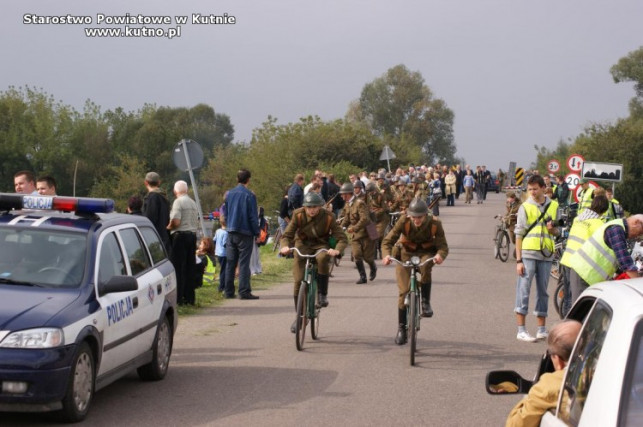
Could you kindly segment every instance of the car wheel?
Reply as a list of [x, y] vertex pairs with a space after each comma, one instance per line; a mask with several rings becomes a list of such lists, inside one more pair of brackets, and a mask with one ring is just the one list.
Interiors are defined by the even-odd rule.
[[158, 327], [155, 339], [153, 345], [153, 358], [151, 362], [137, 369], [137, 373], [142, 380], [151, 381], [157, 381], [163, 379], [168, 371], [173, 341], [173, 337], [169, 319], [164, 315]]
[[95, 373], [94, 356], [88, 344], [84, 341], [79, 347], [72, 364], [66, 393], [62, 401], [62, 409], [59, 414], [64, 421], [69, 422], [77, 422], [83, 420], [87, 415], [94, 392], [95, 380]]

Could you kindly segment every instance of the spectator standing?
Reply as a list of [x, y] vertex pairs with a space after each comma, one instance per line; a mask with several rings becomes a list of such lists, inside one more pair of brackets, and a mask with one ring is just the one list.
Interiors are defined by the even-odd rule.
[[486, 200], [487, 193], [489, 184], [491, 180], [491, 172], [487, 170], [485, 165], [484, 164], [481, 168], [484, 179], [483, 192], [483, 200]]
[[278, 221], [279, 226], [282, 232], [285, 231], [287, 225], [290, 220], [289, 209], [288, 187], [286, 187], [282, 198], [280, 204], [279, 212]]
[[219, 281], [218, 292], [224, 292], [225, 288], [226, 266], [227, 262], [226, 253], [226, 246], [228, 234], [226, 224], [225, 218], [221, 216], [220, 221], [220, 228], [216, 231], [214, 236], [215, 254], [219, 263], [220, 272], [219, 273]]
[[455, 198], [458, 199], [461, 193], [464, 192], [463, 184], [463, 180], [465, 175], [464, 171], [462, 169], [460, 164], [457, 164], [454, 173], [456, 177], [456, 191]]
[[620, 204], [620, 202], [613, 197], [613, 192], [611, 188], [606, 188], [606, 195], [609, 205], [608, 209], [605, 215], [608, 221], [619, 218], [623, 218], [624, 214], [624, 210]]
[[475, 186], [475, 182], [474, 178], [470, 169], [468, 169], [463, 179], [463, 185], [465, 193], [465, 203], [471, 204], [471, 201], [473, 197], [473, 191]]
[[142, 213], [152, 222], [164, 245], [167, 252], [169, 253], [171, 249], [170, 237], [167, 228], [170, 218], [169, 216], [170, 210], [169, 202], [165, 193], [160, 187], [161, 180], [159, 174], [155, 172], [148, 172], [145, 177], [144, 184], [148, 192], [145, 196], [143, 202]]
[[[226, 202], [226, 218], [228, 234], [228, 238], [226, 246], [226, 254], [227, 260], [225, 278], [225, 298], [234, 298], [235, 294], [234, 280], [235, 276], [235, 270], [239, 265], [239, 298], [243, 300], [258, 299], [259, 297], [251, 294], [250, 273], [250, 262], [253, 246], [259, 235], [258, 209], [256, 197], [248, 188], [251, 177], [250, 171], [242, 168], [237, 175], [237, 186], [228, 191]], [[302, 194], [303, 191], [298, 183], [303, 182], [303, 175], [297, 175], [293, 186], [297, 185]], [[292, 205], [293, 199], [289, 190], [289, 198]]]
[[56, 182], [54, 178], [50, 176], [42, 176], [37, 179], [36, 184], [36, 188], [37, 192], [41, 195], [56, 196]]
[[457, 186], [457, 179], [454, 172], [451, 168], [445, 178], [445, 182], [447, 201], [447, 206], [454, 206], [454, 203]]
[[304, 179], [303, 174], [297, 174], [294, 179], [293, 183], [290, 187], [288, 191], [289, 207], [289, 217], [292, 217], [292, 212], [296, 209], [302, 207], [303, 201], [304, 192], [302, 186]]
[[182, 304], [195, 305], [195, 289], [197, 273], [196, 268], [196, 232], [198, 228], [198, 209], [196, 203], [188, 196], [188, 184], [181, 180], [175, 183], [174, 188], [175, 199], [170, 212], [170, 220], [167, 228], [170, 232], [172, 244], [171, 259], [175, 269], [177, 278], [177, 303]]
[[132, 195], [128, 200], [127, 205], [127, 212], [128, 214], [137, 215], [143, 215], [142, 210], [143, 202], [141, 198], [137, 195]]
[[[253, 245], [251, 258], [250, 261], [250, 271], [251, 275], [256, 275], [262, 273], [262, 267], [260, 257], [259, 248], [259, 244], [256, 240]], [[264, 214], [264, 207], [259, 207], [258, 219], [259, 223], [259, 229], [262, 230], [266, 224], [266, 220]], [[265, 244], [265, 242], [262, 243]]]
[[15, 192], [21, 194], [26, 194], [37, 195], [39, 194], [36, 188], [35, 177], [33, 173], [29, 171], [24, 170], [17, 172], [14, 176], [14, 184]]
[[[548, 308], [548, 299], [547, 288], [554, 252], [554, 236], [558, 235], [559, 231], [554, 225], [556, 220], [558, 204], [545, 196], [545, 183], [541, 176], [533, 175], [527, 183], [527, 190], [530, 198], [520, 206], [515, 229], [518, 279], [516, 285], [516, 298], [514, 311], [516, 315], [518, 330], [517, 339], [522, 341], [533, 342], [539, 339], [546, 338], [548, 333], [545, 326]], [[525, 329], [525, 318], [528, 312], [530, 288], [535, 276], [537, 291], [537, 298], [535, 306], [538, 328], [536, 338], [532, 337]]]
[[336, 181], [334, 174], [328, 174], [327, 180], [328, 194], [328, 200], [331, 201], [332, 210], [336, 217], [339, 218], [339, 215], [344, 206], [344, 202], [342, 198], [339, 194], [340, 187]]
[[563, 175], [558, 175], [556, 179], [557, 179], [557, 184], [555, 187], [554, 195], [554, 199], [559, 203], [559, 207], [564, 207], [568, 206], [569, 202], [569, 197], [570, 191], [568, 186]]
[[482, 204], [484, 199], [486, 186], [484, 174], [480, 166], [476, 166], [476, 172], [474, 177], [475, 181], [475, 187], [477, 202], [477, 204]]

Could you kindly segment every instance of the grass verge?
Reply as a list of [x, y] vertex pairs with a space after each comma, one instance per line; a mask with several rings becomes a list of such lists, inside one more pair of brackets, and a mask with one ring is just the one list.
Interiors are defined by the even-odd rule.
[[[278, 257], [276, 252], [272, 252], [272, 244], [260, 247], [260, 256], [262, 267], [262, 274], [251, 277], [251, 284], [253, 291], [268, 289], [276, 284], [282, 283], [290, 279], [292, 270], [292, 260]], [[218, 279], [213, 286], [203, 286], [196, 289], [196, 302], [194, 306], [179, 306], [178, 311], [180, 316], [198, 314], [201, 310], [222, 304], [225, 299], [222, 294], [218, 292]], [[238, 290], [238, 282], [235, 280], [235, 286]], [[217, 264], [217, 276], [220, 268]]]

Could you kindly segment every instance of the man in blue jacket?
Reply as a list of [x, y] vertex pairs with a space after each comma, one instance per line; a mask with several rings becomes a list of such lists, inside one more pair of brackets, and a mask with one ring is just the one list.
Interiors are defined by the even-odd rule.
[[245, 169], [240, 169], [237, 175], [238, 185], [227, 192], [224, 215], [227, 226], [228, 236], [226, 248], [225, 298], [234, 298], [235, 294], [234, 282], [237, 263], [239, 267], [239, 298], [243, 300], [258, 299], [259, 297], [251, 294], [250, 277], [250, 260], [254, 243], [259, 236], [258, 211], [256, 196], [248, 189], [251, 173]]

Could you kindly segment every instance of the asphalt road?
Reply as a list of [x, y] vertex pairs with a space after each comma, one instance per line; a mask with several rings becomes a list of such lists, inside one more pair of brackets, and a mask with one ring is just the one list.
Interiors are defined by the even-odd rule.
[[[440, 207], [450, 252], [444, 264], [434, 267], [432, 303], [436, 316], [422, 321], [415, 367], [409, 366], [409, 348], [393, 344], [397, 327], [396, 288], [393, 266], [383, 267], [380, 260], [377, 280], [364, 285], [356, 285], [357, 273], [349, 259], [343, 259], [331, 280], [329, 294], [330, 306], [322, 311], [320, 339], [313, 342], [308, 333], [304, 351], [296, 351], [294, 336], [289, 330], [294, 314], [291, 283], [252, 291], [262, 299], [251, 301], [233, 300], [195, 316], [181, 318], [175, 340], [170, 370], [165, 380], [157, 383], [141, 383], [135, 375], [128, 376], [96, 394], [90, 414], [84, 424], [95, 426], [203, 426], [207, 425], [314, 426], [320, 425], [381, 426], [405, 425], [454, 426], [502, 426], [511, 407], [519, 400], [520, 396], [489, 396], [484, 389], [485, 374], [491, 369], [513, 369], [528, 377], [533, 376], [546, 343], [525, 343], [517, 341], [513, 311], [516, 275], [513, 259], [503, 263], [493, 258], [492, 240], [495, 221], [493, 216], [504, 211], [504, 195], [490, 194], [483, 205], [464, 205], [462, 196], [455, 207]], [[41, 425], [45, 418], [28, 414], [2, 415], [1, 425]], [[528, 330], [535, 335], [535, 317], [527, 317]], [[553, 313], [550, 324], [559, 320]]]

